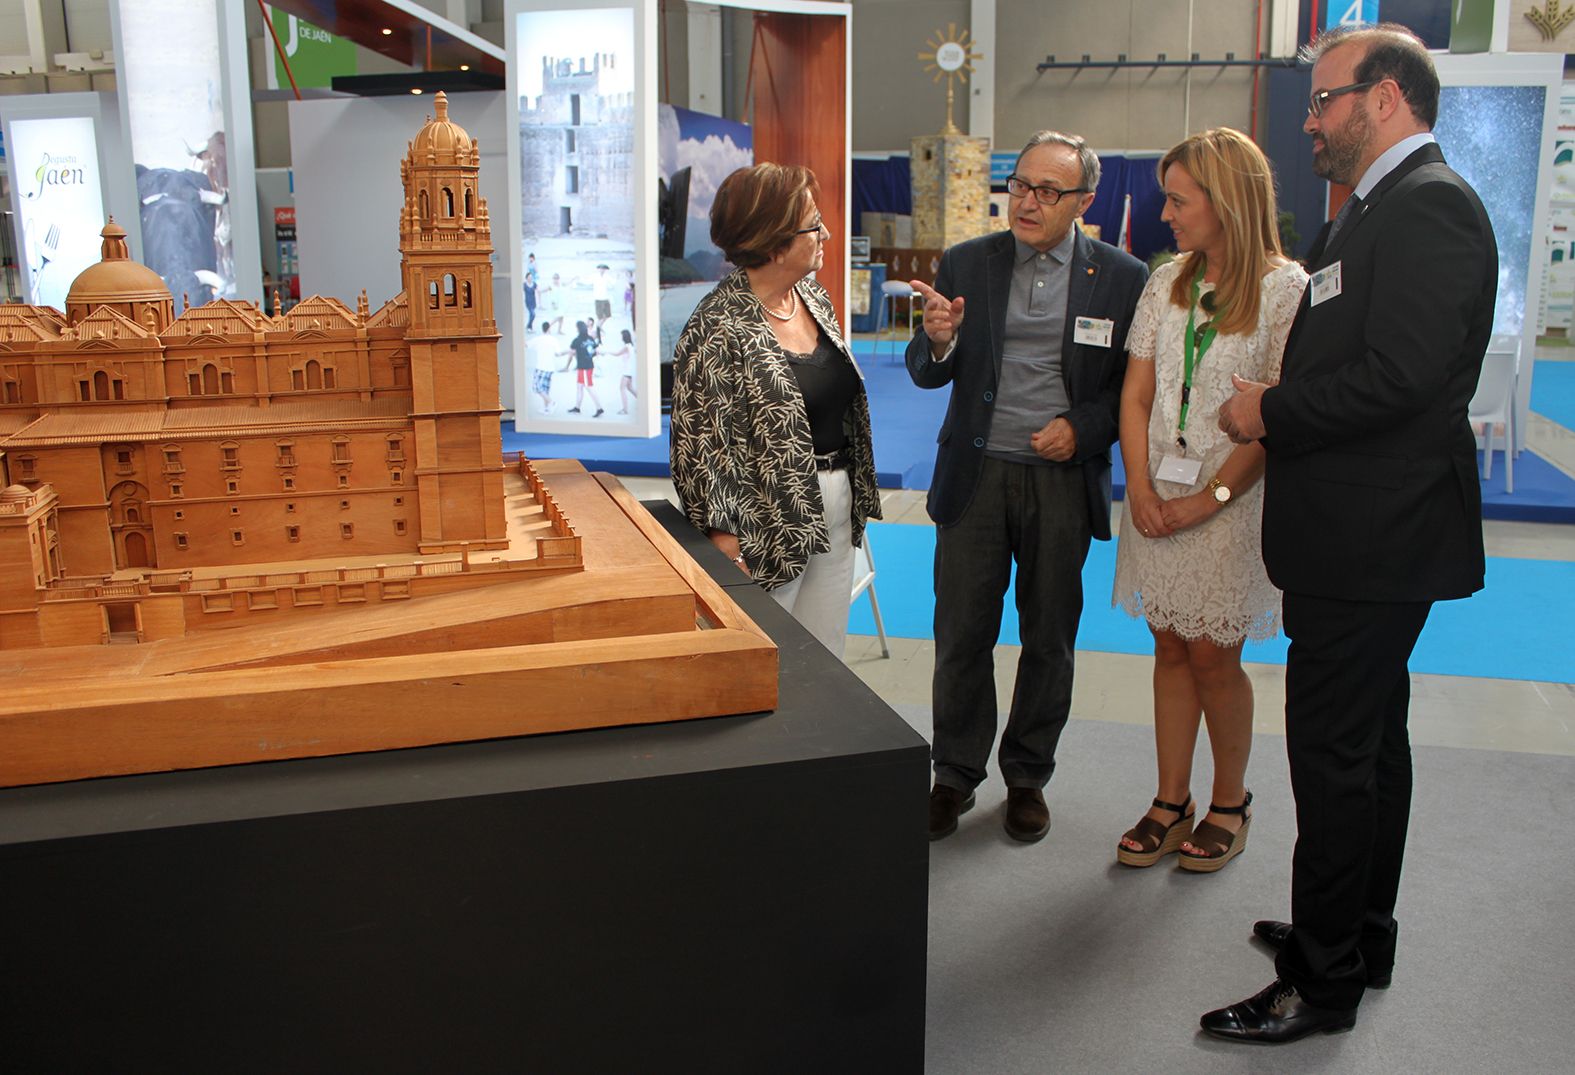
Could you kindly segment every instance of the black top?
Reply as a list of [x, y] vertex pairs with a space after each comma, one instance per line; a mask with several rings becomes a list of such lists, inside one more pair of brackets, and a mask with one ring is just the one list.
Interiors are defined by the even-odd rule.
[[576, 361], [576, 368], [581, 370], [594, 368], [594, 357], [597, 351], [596, 342], [589, 335], [580, 334], [571, 342], [570, 347]]
[[847, 447], [845, 419], [858, 390], [858, 375], [822, 330], [813, 353], [802, 354], [783, 349], [803, 397], [812, 435], [813, 451], [819, 455], [825, 455]]

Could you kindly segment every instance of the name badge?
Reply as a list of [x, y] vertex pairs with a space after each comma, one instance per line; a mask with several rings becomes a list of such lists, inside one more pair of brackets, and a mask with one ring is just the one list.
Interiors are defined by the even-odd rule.
[[1111, 346], [1114, 328], [1113, 320], [1084, 317], [1077, 317], [1074, 324], [1074, 343], [1107, 348]]
[[1342, 290], [1341, 275], [1341, 262], [1337, 261], [1313, 273], [1311, 277], [1311, 307], [1340, 295]]
[[1189, 459], [1174, 455], [1163, 456], [1155, 478], [1166, 481], [1190, 486], [1196, 482], [1200, 474], [1202, 459]]

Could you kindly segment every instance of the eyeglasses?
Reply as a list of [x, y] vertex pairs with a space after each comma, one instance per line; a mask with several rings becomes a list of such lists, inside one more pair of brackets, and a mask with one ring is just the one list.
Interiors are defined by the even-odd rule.
[[1379, 79], [1350, 84], [1342, 87], [1315, 92], [1310, 95], [1308, 107], [1308, 113], [1314, 117], [1321, 117], [1323, 111], [1330, 99], [1339, 96], [1368, 89], [1378, 84], [1383, 80]]
[[820, 239], [829, 238], [829, 231], [826, 227], [821, 219], [817, 219], [815, 223], [809, 227], [798, 229], [792, 234], [796, 235], [816, 233]]
[[1050, 185], [1035, 186], [1014, 174], [1007, 177], [1006, 186], [1009, 195], [1022, 198], [1032, 192], [1038, 203], [1043, 206], [1055, 206], [1064, 196], [1077, 194], [1090, 193], [1086, 188], [1078, 188], [1062, 190]]

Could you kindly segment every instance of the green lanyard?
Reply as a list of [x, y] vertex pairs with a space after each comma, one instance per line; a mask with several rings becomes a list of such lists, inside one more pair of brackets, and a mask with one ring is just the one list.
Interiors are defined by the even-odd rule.
[[[1201, 276], [1193, 280], [1187, 326], [1184, 341], [1184, 379], [1182, 388], [1178, 427], [1178, 434], [1185, 431], [1195, 368], [1205, 356], [1217, 333], [1212, 317], [1201, 326], [1195, 327], [1195, 315], [1201, 283]], [[1178, 438], [1184, 450], [1185, 444], [1183, 439]]]

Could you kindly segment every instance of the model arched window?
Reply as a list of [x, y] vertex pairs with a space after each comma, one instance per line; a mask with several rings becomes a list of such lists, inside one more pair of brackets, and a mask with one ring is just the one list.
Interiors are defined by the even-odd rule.
[[202, 395], [214, 395], [220, 392], [219, 372], [215, 364], [209, 363], [202, 367]]
[[429, 283], [429, 307], [436, 310], [439, 306], [439, 285], [435, 280]]
[[103, 369], [95, 372], [92, 379], [93, 399], [98, 400], [106, 400], [110, 398], [110, 377]]
[[452, 190], [447, 187], [442, 188], [443, 204], [443, 212], [445, 217], [454, 217], [454, 199]]
[[462, 283], [462, 304], [464, 308], [472, 308], [472, 285], [468, 280]]
[[424, 222], [430, 220], [430, 208], [428, 195], [425, 190], [421, 190], [418, 195], [418, 206], [420, 219]]
[[474, 216], [474, 195], [472, 190], [467, 187], [464, 193], [464, 204], [465, 216], [468, 218]]
[[450, 273], [445, 273], [443, 277], [443, 285], [444, 305], [451, 307], [456, 306], [456, 279], [454, 274]]
[[305, 370], [306, 386], [308, 390], [323, 388], [322, 366], [317, 360], [311, 359], [306, 363]]

